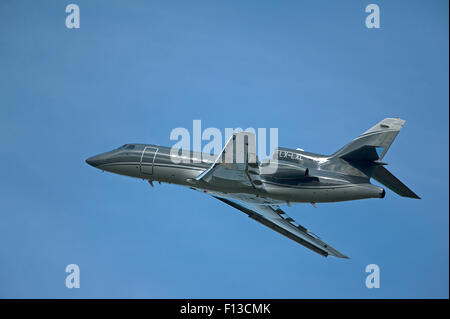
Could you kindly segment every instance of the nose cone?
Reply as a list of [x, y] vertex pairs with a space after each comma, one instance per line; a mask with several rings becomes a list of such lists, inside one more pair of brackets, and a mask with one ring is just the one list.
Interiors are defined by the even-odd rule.
[[96, 156], [88, 157], [90, 158], [86, 159], [86, 163], [94, 167], [97, 167], [103, 163], [103, 156], [99, 155], [94, 155]]

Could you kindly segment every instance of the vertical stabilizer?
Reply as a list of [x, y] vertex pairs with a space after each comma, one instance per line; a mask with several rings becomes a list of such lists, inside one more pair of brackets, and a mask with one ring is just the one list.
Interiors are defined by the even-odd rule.
[[351, 161], [375, 161], [380, 160], [384, 157], [394, 140], [397, 136], [404, 124], [406, 120], [390, 118], [386, 118], [346, 145], [333, 155]]

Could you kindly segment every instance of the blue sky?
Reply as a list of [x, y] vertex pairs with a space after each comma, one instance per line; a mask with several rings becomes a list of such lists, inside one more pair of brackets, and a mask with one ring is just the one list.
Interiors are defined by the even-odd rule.
[[[448, 1], [376, 1], [381, 10], [381, 29], [368, 29], [364, 26], [366, 1], [90, 1], [76, 1], [81, 11], [81, 29], [65, 28], [65, 1], [0, 1], [0, 132], [2, 149], [0, 191], [0, 298], [96, 298], [449, 298], [449, 146]], [[333, 152], [385, 117], [401, 117], [408, 121], [385, 158], [391, 171], [422, 197], [420, 201], [402, 198], [389, 191], [386, 198], [342, 203], [284, 207], [287, 213], [352, 259], [324, 258], [249, 219], [243, 214], [205, 195], [174, 185], [157, 185], [152, 189], [143, 181], [98, 171], [84, 163], [85, 158], [130, 142], [172, 145], [168, 135], [174, 127], [192, 128], [192, 120], [200, 118], [204, 127], [278, 127], [280, 145], [324, 154]], [[64, 284], [66, 264], [79, 264], [81, 272], [81, 289], [67, 289]], [[381, 288], [365, 288], [365, 266], [374, 263], [381, 269]]]

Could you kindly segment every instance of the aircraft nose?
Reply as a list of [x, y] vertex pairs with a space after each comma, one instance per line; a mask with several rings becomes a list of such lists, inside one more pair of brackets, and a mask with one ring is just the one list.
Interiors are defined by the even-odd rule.
[[86, 159], [86, 163], [94, 167], [101, 165], [101, 157], [100, 155], [97, 155], [90, 157]]

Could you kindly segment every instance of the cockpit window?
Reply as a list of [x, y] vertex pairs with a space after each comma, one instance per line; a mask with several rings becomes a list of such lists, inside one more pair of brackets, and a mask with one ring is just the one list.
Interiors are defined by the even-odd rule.
[[135, 145], [131, 144], [126, 144], [122, 146], [118, 149], [125, 149], [130, 150], [135, 148]]

